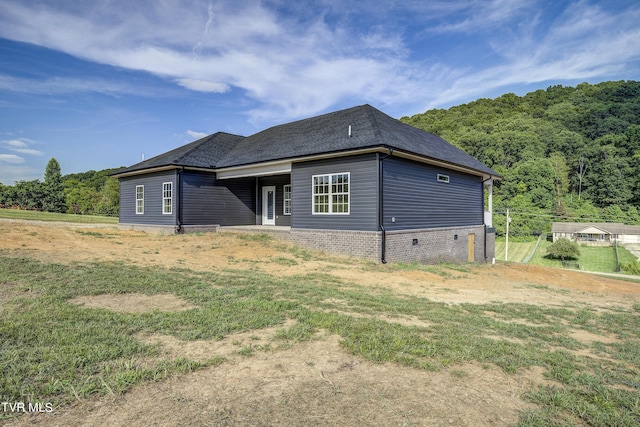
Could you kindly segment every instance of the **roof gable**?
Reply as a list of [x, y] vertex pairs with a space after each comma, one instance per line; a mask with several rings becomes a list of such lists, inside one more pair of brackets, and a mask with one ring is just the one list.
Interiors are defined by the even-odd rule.
[[588, 226], [581, 229], [579, 229], [575, 231], [576, 233], [585, 234], [612, 234], [612, 233], [602, 228], [594, 226]]
[[177, 148], [115, 172], [114, 175], [119, 175], [151, 169], [159, 168], [168, 166], [202, 168], [213, 168], [216, 164], [222, 158], [245, 137], [222, 132], [218, 132]]

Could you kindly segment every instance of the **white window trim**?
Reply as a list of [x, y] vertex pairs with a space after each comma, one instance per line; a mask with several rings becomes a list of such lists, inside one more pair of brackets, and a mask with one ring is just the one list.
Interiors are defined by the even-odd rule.
[[437, 174], [437, 181], [443, 183], [450, 183], [450, 180], [449, 175], [439, 174]]
[[[163, 215], [171, 215], [173, 211], [173, 182], [163, 182], [162, 187], [162, 211]], [[171, 194], [170, 197], [166, 197], [165, 194], [165, 185], [169, 185]], [[166, 203], [165, 203], [168, 199], [170, 202], [169, 207], [169, 211], [166, 211]]]
[[[350, 211], [351, 199], [350, 195], [351, 183], [350, 172], [342, 172], [338, 173], [321, 174], [312, 175], [311, 186], [311, 207], [312, 215], [350, 215]], [[348, 192], [339, 194], [346, 194], [348, 199], [346, 212], [333, 212], [333, 194], [331, 190], [332, 186], [331, 182], [333, 177], [338, 175], [347, 175], [348, 179]], [[325, 177], [325, 176], [329, 177], [329, 192], [327, 193], [329, 202], [328, 208], [329, 212], [315, 212], [315, 185], [314, 185], [316, 177]]]
[[[136, 211], [136, 215], [143, 215], [144, 213], [144, 185], [137, 185], [135, 191], [135, 195], [136, 203], [135, 207]], [[138, 191], [139, 187], [142, 191], [142, 197], [138, 199]], [[137, 202], [141, 201], [141, 203], [140, 204]]]
[[[292, 205], [291, 206], [292, 196], [291, 191], [292, 189], [291, 184], [288, 184], [283, 186], [283, 215], [291, 215]], [[287, 199], [287, 192], [289, 197]], [[287, 201], [289, 202], [287, 207]], [[287, 190], [288, 187], [288, 192]]]

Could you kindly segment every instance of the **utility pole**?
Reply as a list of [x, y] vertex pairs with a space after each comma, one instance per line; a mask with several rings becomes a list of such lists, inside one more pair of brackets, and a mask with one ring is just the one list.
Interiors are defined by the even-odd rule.
[[507, 208], [506, 215], [506, 233], [505, 252], [505, 261], [508, 261], [508, 253], [509, 235], [509, 224], [511, 220], [510, 216], [509, 215], [509, 208]]

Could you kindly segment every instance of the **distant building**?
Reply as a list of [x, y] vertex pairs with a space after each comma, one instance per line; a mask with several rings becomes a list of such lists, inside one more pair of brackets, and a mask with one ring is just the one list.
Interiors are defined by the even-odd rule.
[[605, 245], [617, 243], [640, 243], [640, 226], [631, 225], [627, 225], [620, 223], [585, 223], [563, 222], [553, 222], [552, 227], [553, 240], [554, 242], [561, 238], [566, 238], [581, 243], [599, 245]]

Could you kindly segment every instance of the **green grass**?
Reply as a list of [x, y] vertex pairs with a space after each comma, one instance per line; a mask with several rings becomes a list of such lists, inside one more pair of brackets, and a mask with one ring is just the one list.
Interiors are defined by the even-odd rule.
[[46, 221], [58, 221], [78, 223], [93, 223], [116, 224], [118, 223], [118, 217], [111, 217], [87, 215], [81, 215], [67, 214], [33, 211], [9, 209], [0, 209], [0, 218], [15, 219]]
[[[531, 253], [535, 246], [536, 242], [535, 241], [527, 242], [510, 241], [509, 242], [509, 251], [508, 255], [509, 257], [508, 261], [515, 262], [521, 262]], [[505, 261], [505, 255], [506, 243], [504, 239], [495, 241], [496, 255], [496, 259], [499, 260]]]
[[[588, 271], [608, 273], [617, 273], [617, 268], [615, 256], [615, 248], [610, 246], [592, 246], [580, 245], [580, 257], [576, 260], [579, 265], [581, 270]], [[563, 268], [561, 260], [555, 259], [547, 258], [547, 248], [551, 243], [543, 239], [530, 262], [531, 264], [540, 265], [557, 268]], [[628, 262], [636, 259], [631, 253], [622, 247], [618, 247], [621, 262]]]
[[610, 246], [603, 247], [580, 245], [580, 256], [578, 261], [582, 269], [586, 271], [609, 272], [616, 272], [616, 270], [615, 248]]
[[[253, 331], [284, 324], [286, 319], [296, 319], [294, 326], [281, 328], [273, 345], [266, 349], [248, 344], [238, 348], [238, 353], [248, 357], [280, 346], [289, 347], [310, 339], [321, 329], [340, 335], [342, 345], [352, 354], [376, 362], [391, 362], [422, 370], [451, 369], [452, 375], [461, 375], [465, 363], [494, 364], [511, 375], [537, 365], [544, 369], [550, 385], [531, 389], [525, 397], [536, 409], [522, 413], [520, 426], [555, 425], [611, 425], [630, 426], [640, 424], [640, 303], [627, 311], [574, 307], [548, 308], [525, 304], [471, 304], [449, 305], [414, 296], [409, 298], [382, 288], [361, 287], [322, 273], [277, 278], [253, 269], [208, 273], [175, 269], [143, 268], [121, 263], [82, 263], [63, 265], [7, 257], [0, 254], [0, 288], [4, 296], [0, 306], [0, 399], [4, 402], [22, 401], [27, 396], [36, 401], [64, 404], [83, 397], [124, 392], [142, 381], [155, 381], [225, 361], [218, 358], [198, 363], [187, 359], [162, 357], [157, 346], [142, 344], [134, 337], [138, 332], [169, 334], [184, 340], [219, 339], [234, 332]], [[68, 301], [75, 296], [133, 292], [148, 294], [173, 293], [197, 307], [179, 312], [124, 313], [78, 307]], [[573, 339], [570, 332], [577, 329], [604, 336], [616, 335], [620, 340], [614, 344], [599, 341], [589, 346]], [[380, 320], [384, 317], [412, 316], [430, 327], [407, 326]], [[592, 348], [601, 358], [577, 356], [570, 351]], [[465, 266], [465, 274], [474, 275], [473, 267]], [[383, 269], [390, 267], [366, 265], [366, 269]]]
[[630, 252], [625, 248], [622, 246], [618, 246], [618, 250], [619, 262], [622, 264], [633, 262], [638, 260], [638, 258], [636, 257]]

